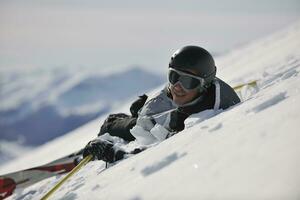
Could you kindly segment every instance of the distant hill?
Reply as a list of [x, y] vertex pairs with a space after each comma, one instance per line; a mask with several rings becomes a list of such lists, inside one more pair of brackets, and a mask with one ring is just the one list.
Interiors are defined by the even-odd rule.
[[0, 97], [1, 101], [0, 110], [0, 140], [23, 140], [26, 145], [39, 145], [58, 136], [60, 136], [108, 112], [113, 107], [125, 100], [142, 94], [146, 91], [163, 83], [164, 79], [160, 75], [153, 74], [140, 68], [135, 67], [125, 71], [106, 75], [102, 75], [98, 72], [91, 70], [84, 70], [72, 71], [65, 69], [35, 70], [29, 72], [11, 71], [6, 74], [1, 74], [2, 80]]

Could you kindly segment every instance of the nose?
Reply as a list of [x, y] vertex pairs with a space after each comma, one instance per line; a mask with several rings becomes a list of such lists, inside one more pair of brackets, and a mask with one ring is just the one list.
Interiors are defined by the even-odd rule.
[[174, 89], [178, 91], [183, 91], [183, 89], [179, 81], [173, 85]]

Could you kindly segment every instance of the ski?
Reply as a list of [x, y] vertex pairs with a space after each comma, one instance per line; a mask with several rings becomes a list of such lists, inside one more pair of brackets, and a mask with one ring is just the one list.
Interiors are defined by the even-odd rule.
[[82, 158], [83, 149], [76, 152], [55, 160], [49, 163], [39, 166], [32, 168], [27, 169], [18, 171], [3, 175], [0, 175], [0, 200], [1, 200], [13, 194], [14, 190], [18, 188], [24, 188], [45, 179], [56, 175], [65, 173], [70, 171], [79, 163]]

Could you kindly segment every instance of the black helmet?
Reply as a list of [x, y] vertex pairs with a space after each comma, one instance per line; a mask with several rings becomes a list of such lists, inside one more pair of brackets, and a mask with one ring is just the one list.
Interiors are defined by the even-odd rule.
[[193, 70], [196, 74], [198, 76], [204, 79], [205, 81], [205, 85], [208, 86], [215, 78], [216, 72], [216, 68], [214, 60], [210, 53], [206, 50], [200, 47], [196, 46], [186, 46], [178, 50], [173, 54], [169, 63], [169, 67], [172, 68], [182, 71], [186, 72], [189, 70]]

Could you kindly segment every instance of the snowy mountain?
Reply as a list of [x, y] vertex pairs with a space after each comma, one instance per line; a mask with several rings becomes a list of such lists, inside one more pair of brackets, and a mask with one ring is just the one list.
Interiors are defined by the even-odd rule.
[[[237, 49], [222, 57], [217, 58], [218, 76], [233, 86], [237, 84], [254, 80], [258, 80], [258, 90], [252, 92], [245, 87], [241, 92], [243, 102], [213, 116], [204, 113], [194, 115], [187, 119], [185, 130], [137, 155], [129, 158], [105, 170], [105, 164], [101, 161], [90, 162], [61, 187], [57, 192], [53, 194], [52, 199], [299, 199], [300, 195], [299, 189], [300, 181], [299, 167], [300, 137], [298, 127], [300, 116], [300, 80], [299, 76], [300, 68], [300, 21], [285, 30]], [[34, 151], [0, 168], [0, 174], [45, 163], [82, 148], [87, 142], [96, 136], [99, 124], [105, 118], [100, 118], [40, 147]], [[57, 176], [43, 181], [23, 190], [19, 190], [9, 199], [39, 199], [63, 176]], [[113, 112], [128, 112], [129, 102], [124, 103], [122, 107], [114, 109]]]
[[160, 84], [164, 81], [162, 77], [143, 70], [136, 67], [125, 71], [101, 76], [100, 72], [86, 68], [80, 68], [75, 70], [70, 68], [56, 68], [40, 69], [28, 71], [6, 71], [1, 73], [0, 96], [1, 101], [0, 108], [0, 140], [23, 140], [26, 145], [39, 145], [56, 137], [66, 133], [109, 111], [121, 100], [127, 99], [133, 96], [141, 95], [144, 92]]
[[22, 141], [15, 141], [11, 142], [7, 141], [0, 141], [0, 161], [1, 165], [9, 161], [26, 153], [32, 150], [33, 148], [28, 146], [24, 146], [22, 143]]

